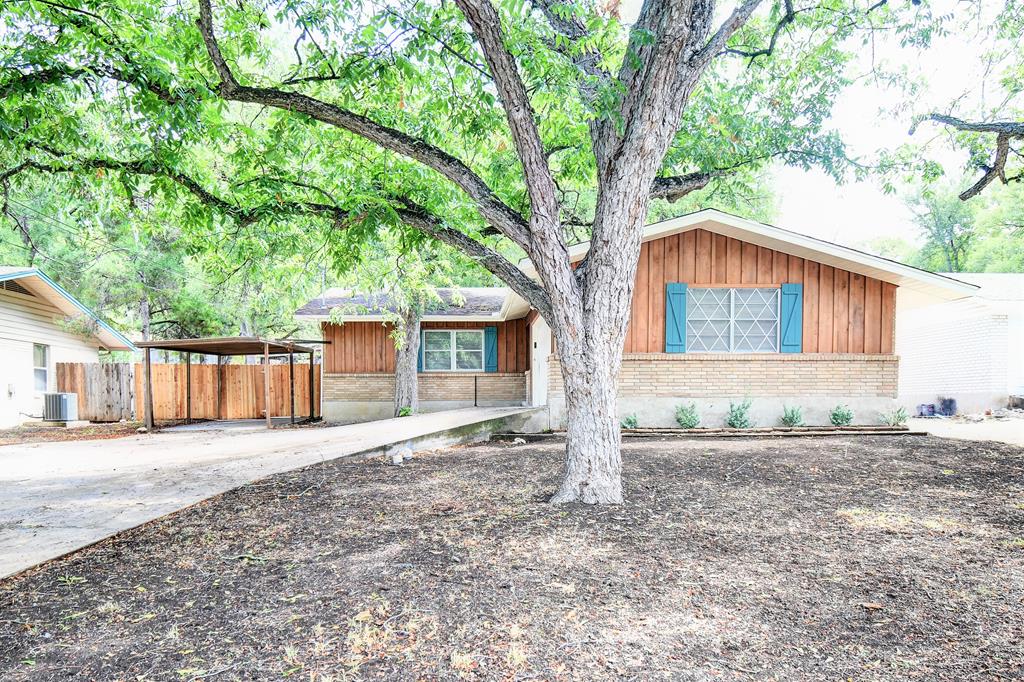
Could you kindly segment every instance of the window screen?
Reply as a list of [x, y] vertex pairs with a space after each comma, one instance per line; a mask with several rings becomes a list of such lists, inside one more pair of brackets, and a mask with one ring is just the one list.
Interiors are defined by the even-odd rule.
[[33, 344], [33, 361], [34, 389], [38, 392], [45, 392], [48, 388], [48, 346], [39, 344]]
[[484, 335], [482, 330], [425, 330], [423, 334], [423, 371], [484, 371]]
[[688, 352], [735, 352], [742, 353], [777, 352], [779, 340], [779, 288], [688, 288], [687, 293], [687, 339], [686, 348]]

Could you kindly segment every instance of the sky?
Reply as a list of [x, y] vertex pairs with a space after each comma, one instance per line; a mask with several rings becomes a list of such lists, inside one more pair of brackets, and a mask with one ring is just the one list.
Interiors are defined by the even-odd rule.
[[[880, 237], [899, 237], [913, 243], [919, 242], [919, 234], [911, 213], [898, 195], [885, 195], [879, 180], [850, 181], [840, 185], [820, 171], [808, 171], [780, 165], [773, 169], [771, 185], [777, 198], [779, 210], [774, 223], [781, 227], [850, 246], [865, 246], [867, 242]], [[904, 98], [901, 92], [889, 90], [873, 82], [861, 81], [848, 88], [834, 104], [832, 126], [840, 131], [852, 157], [871, 159], [880, 148], [894, 149], [904, 144], [929, 142], [929, 155], [943, 164], [949, 172], [960, 172], [967, 156], [949, 149], [938, 134], [940, 129], [934, 125], [922, 124], [912, 138], [909, 134], [912, 113], [892, 114], [891, 107]], [[928, 84], [913, 108], [916, 112], [947, 112], [952, 101], [967, 93], [960, 103], [967, 115], [980, 99], [981, 46], [963, 34], [941, 37], [926, 54], [900, 47], [884, 36], [878, 36], [873, 56], [867, 48], [852, 68], [853, 73], [869, 73], [872, 58], [890, 66], [901, 66]], [[624, 20], [631, 23], [639, 9], [642, 0], [624, 0], [621, 7]], [[955, 0], [940, 0], [930, 3], [936, 13], [957, 11]], [[724, 9], [731, 9], [733, 2], [722, 2]]]

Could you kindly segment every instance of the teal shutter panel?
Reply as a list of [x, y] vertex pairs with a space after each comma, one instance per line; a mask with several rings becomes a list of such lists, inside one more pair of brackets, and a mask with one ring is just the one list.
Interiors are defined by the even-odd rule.
[[666, 331], [665, 348], [665, 353], [686, 353], [686, 309], [687, 283], [668, 283], [666, 289], [666, 312], [665, 327]]
[[422, 374], [423, 370], [424, 341], [423, 335], [423, 331], [421, 329], [420, 334], [420, 341], [419, 350], [417, 358], [417, 372]]
[[498, 368], [497, 339], [497, 326], [488, 326], [484, 328], [484, 366], [485, 372], [497, 372]]
[[787, 353], [802, 353], [802, 284], [786, 283], [781, 285], [780, 322], [781, 326], [780, 337], [780, 352]]

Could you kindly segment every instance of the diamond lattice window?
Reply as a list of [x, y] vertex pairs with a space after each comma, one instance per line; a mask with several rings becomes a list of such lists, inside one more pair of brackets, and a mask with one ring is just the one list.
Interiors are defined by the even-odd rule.
[[687, 296], [686, 348], [688, 352], [733, 352], [744, 353], [777, 352], [779, 341], [779, 288], [688, 288]]

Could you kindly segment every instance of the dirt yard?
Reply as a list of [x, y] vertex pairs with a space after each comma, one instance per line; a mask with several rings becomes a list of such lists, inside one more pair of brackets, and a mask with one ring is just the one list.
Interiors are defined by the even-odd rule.
[[99, 679], [112, 680], [394, 679], [953, 680], [1008, 680], [1024, 676], [1024, 448], [910, 436], [767, 440], [629, 440], [625, 447], [626, 505], [602, 508], [551, 508], [542, 499], [554, 489], [561, 459], [558, 443], [476, 445], [417, 457], [401, 468], [374, 461], [329, 463], [260, 481], [0, 584], [0, 678], [7, 680]]
[[121, 423], [94, 424], [75, 428], [50, 427], [40, 426], [18, 427], [7, 429], [0, 429], [0, 446], [18, 444], [88, 440], [120, 438], [136, 434], [138, 427], [142, 425], [137, 422], [125, 422]]

